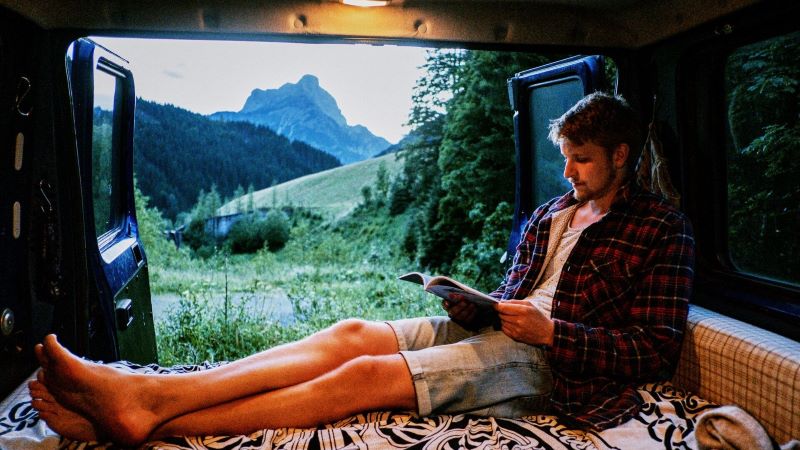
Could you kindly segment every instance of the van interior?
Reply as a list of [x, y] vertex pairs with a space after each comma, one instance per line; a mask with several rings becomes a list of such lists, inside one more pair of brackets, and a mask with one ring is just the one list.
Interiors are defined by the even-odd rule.
[[[508, 75], [509, 111], [515, 125], [516, 195], [507, 251], [512, 253], [532, 209], [560, 192], [563, 186], [543, 187], [536, 177], [551, 164], [539, 149], [546, 147], [547, 124], [583, 96], [599, 89], [622, 94], [657, 134], [679, 207], [691, 219], [697, 243], [693, 308], [697, 308], [678, 371], [684, 387], [716, 404], [738, 404], [758, 419], [777, 443], [800, 437], [800, 164], [800, 94], [799, 28], [800, 3], [789, 1], [729, 0], [700, 1], [560, 0], [365, 0], [369, 7], [354, 6], [335, 0], [284, 0], [267, 2], [174, 0], [170, 2], [0, 0], [0, 231], [0, 400], [12, 394], [37, 368], [32, 347], [53, 331], [74, 353], [94, 360], [157, 364], [147, 253], [138, 234], [133, 191], [133, 140], [136, 76], [125, 57], [92, 41], [88, 36], [417, 46], [536, 52], [564, 55], [562, 61]], [[109, 197], [93, 190], [92, 128], [95, 84], [103, 82], [114, 87], [111, 141], [115, 156], [103, 163], [114, 176]], [[728, 359], [738, 368], [751, 355], [778, 356], [778, 364], [760, 358], [757, 369], [736, 369], [726, 378], [733, 383], [721, 389], [705, 371], [707, 362]], [[617, 77], [610, 83], [603, 71], [606, 58], [614, 61]], [[0, 421], [0, 439], [15, 428]], [[705, 333], [711, 322], [723, 336]], [[787, 405], [762, 408], [759, 402]]]

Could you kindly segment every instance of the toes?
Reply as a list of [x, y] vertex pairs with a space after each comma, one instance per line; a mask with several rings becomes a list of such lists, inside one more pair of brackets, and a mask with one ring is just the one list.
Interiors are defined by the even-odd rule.
[[43, 385], [37, 380], [31, 380], [28, 384], [28, 388], [30, 393], [32, 397], [39, 398], [40, 398], [38, 394], [43, 390]]
[[45, 368], [49, 365], [49, 361], [45, 354], [43, 345], [41, 344], [36, 344], [34, 348], [34, 352], [35, 356], [41, 367]]
[[43, 341], [43, 356], [48, 360], [54, 357], [57, 352], [60, 345], [55, 334], [48, 334]]
[[29, 390], [32, 398], [41, 399], [52, 402], [56, 402], [56, 400], [46, 387], [37, 381], [34, 380], [29, 383]]
[[61, 370], [69, 366], [77, 360], [80, 359], [72, 353], [58, 341], [57, 337], [53, 334], [48, 334], [43, 340], [43, 344], [42, 353], [48, 368], [52, 368], [56, 367]]
[[55, 414], [57, 406], [52, 402], [37, 398], [33, 398], [30, 405], [40, 413], [40, 418], [42, 413]]
[[46, 389], [42, 391], [37, 393], [40, 395], [37, 397], [50, 402], [57, 402], [57, 401], [51, 393]]

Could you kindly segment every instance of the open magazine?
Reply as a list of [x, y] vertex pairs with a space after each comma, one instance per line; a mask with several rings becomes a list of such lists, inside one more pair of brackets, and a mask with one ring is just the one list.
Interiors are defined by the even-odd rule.
[[417, 272], [412, 272], [400, 276], [398, 279], [422, 285], [424, 290], [445, 299], [449, 299], [449, 294], [453, 293], [460, 294], [463, 299], [480, 306], [491, 306], [499, 301], [490, 296], [445, 276], [430, 276]]

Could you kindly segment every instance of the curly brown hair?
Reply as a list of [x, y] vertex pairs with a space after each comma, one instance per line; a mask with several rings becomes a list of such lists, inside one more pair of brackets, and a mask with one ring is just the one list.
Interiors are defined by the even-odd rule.
[[634, 169], [642, 146], [641, 137], [641, 128], [638, 116], [623, 97], [600, 92], [596, 92], [586, 96], [560, 117], [550, 122], [548, 137], [557, 147], [561, 140], [566, 138], [575, 145], [582, 145], [588, 142], [598, 145], [606, 149], [609, 153], [620, 144], [625, 143], [629, 148], [628, 160], [626, 165], [631, 173]]

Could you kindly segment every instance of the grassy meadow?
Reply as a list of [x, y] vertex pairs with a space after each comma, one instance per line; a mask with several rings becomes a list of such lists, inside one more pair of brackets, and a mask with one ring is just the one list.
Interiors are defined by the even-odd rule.
[[[386, 155], [308, 175], [268, 188], [253, 192], [253, 204], [255, 208], [271, 207], [275, 204], [282, 205], [291, 205], [317, 212], [327, 217], [341, 219], [355, 209], [361, 199], [361, 189], [374, 183], [379, 167], [384, 166], [390, 179], [402, 170], [402, 161], [398, 159], [396, 153]], [[229, 201], [220, 208], [219, 213], [223, 215], [233, 214], [242, 210], [247, 205], [247, 196]]]
[[[301, 338], [343, 319], [353, 317], [374, 320], [392, 319], [441, 313], [438, 300], [415, 285], [397, 280], [398, 275], [418, 268], [400, 249], [400, 244], [408, 219], [402, 215], [391, 217], [384, 212], [376, 213], [381, 206], [358, 206], [361, 184], [344, 190], [342, 180], [360, 177], [367, 166], [377, 171], [379, 160], [336, 169], [331, 183], [339, 188], [336, 198], [343, 204], [353, 205], [346, 215], [296, 214], [292, 219], [291, 238], [285, 247], [275, 252], [263, 249], [253, 254], [233, 255], [220, 251], [205, 259], [167, 247], [167, 254], [150, 260], [162, 263], [151, 267], [151, 283], [155, 303], [166, 296], [173, 300], [155, 319], [160, 364], [167, 365], [236, 359], [266, 348]], [[292, 186], [276, 186], [277, 191], [302, 192], [314, 191], [306, 184], [314, 184], [320, 196], [330, 195], [322, 180], [325, 174], [285, 183]]]

